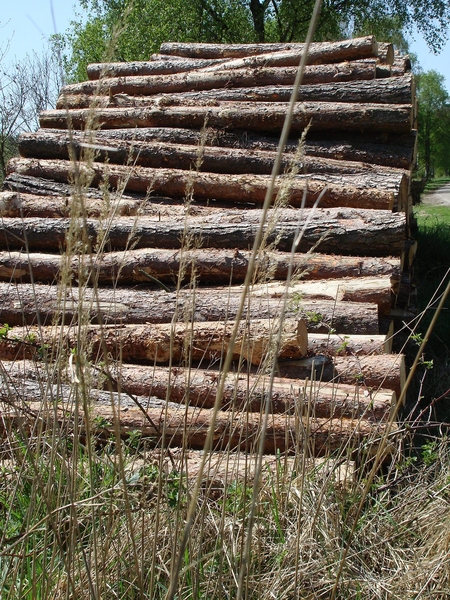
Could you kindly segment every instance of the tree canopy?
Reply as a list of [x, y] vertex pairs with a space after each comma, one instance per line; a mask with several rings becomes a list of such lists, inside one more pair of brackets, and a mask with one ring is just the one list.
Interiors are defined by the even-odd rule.
[[[56, 41], [62, 44], [69, 79], [81, 80], [86, 78], [86, 65], [91, 62], [100, 62], [106, 60], [146, 60], [164, 41], [227, 42], [287, 42], [304, 41], [315, 0], [165, 0], [78, 0], [84, 16], [73, 22], [70, 30]], [[414, 26], [423, 35], [432, 49], [438, 50], [444, 42], [450, 17], [450, 0], [431, 0], [425, 3], [420, 0], [324, 0], [316, 36], [317, 40], [332, 40], [369, 33], [384, 41], [394, 41], [398, 46], [404, 43], [403, 34], [411, 31]]]

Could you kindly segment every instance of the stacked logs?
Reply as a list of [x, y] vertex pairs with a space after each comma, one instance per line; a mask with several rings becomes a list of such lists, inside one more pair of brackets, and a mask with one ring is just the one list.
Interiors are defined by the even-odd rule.
[[[392, 47], [368, 37], [342, 42], [312, 44], [300, 88], [293, 86], [304, 44], [253, 44], [249, 45], [165, 44], [149, 61], [89, 65], [89, 81], [64, 87], [55, 110], [41, 112], [39, 131], [20, 136], [20, 157], [12, 159], [0, 198], [0, 321], [8, 324], [0, 334], [0, 356], [7, 366], [2, 377], [21, 387], [30, 414], [37, 412], [44, 393], [56, 394], [63, 403], [52, 419], [66, 418], [72, 391], [85, 376], [92, 384], [93, 411], [112, 427], [118, 414], [123, 435], [138, 428], [154, 443], [203, 447], [220, 383], [224, 383], [212, 441], [215, 449], [255, 449], [268, 410], [265, 453], [309, 448], [317, 456], [345, 447], [355, 449], [385, 433], [388, 419], [405, 382], [404, 356], [392, 354], [392, 315], [408, 309], [408, 276], [414, 245], [408, 244], [411, 172], [416, 155], [414, 85], [407, 59], [395, 56]], [[278, 140], [293, 92], [297, 94], [290, 131], [256, 257], [254, 278], [241, 315], [240, 307], [244, 281], [263, 213], [262, 208], [276, 159]], [[66, 370], [52, 360], [52, 347], [72, 357]], [[227, 351], [232, 352], [233, 372], [223, 375], [219, 368]], [[83, 367], [77, 353], [81, 330], [86, 353]], [[44, 360], [45, 376], [35, 363]], [[275, 360], [275, 378], [267, 376]], [[233, 328], [238, 335], [230, 349]], [[111, 408], [111, 399], [123, 408]]]

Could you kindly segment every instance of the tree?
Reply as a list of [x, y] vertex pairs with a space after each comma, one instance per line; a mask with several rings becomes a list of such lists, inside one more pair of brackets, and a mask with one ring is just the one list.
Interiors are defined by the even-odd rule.
[[419, 164], [424, 173], [425, 178], [429, 179], [438, 173], [448, 174], [450, 170], [450, 97], [444, 86], [444, 76], [432, 70], [427, 72], [419, 73], [416, 78], [419, 109], [418, 114], [419, 136]]
[[[164, 41], [229, 42], [287, 42], [304, 40], [315, 0], [171, 0], [79, 0], [84, 17], [72, 23], [71, 30], [57, 39], [64, 49], [66, 69], [71, 80], [82, 80], [86, 78], [86, 65], [90, 62], [100, 62], [104, 60], [131, 60], [148, 59]], [[431, 0], [426, 3], [419, 0], [324, 0], [316, 36], [316, 40], [330, 40], [373, 32], [384, 41], [392, 40], [404, 48], [405, 42], [404, 33], [410, 32], [414, 26], [425, 36], [431, 48], [438, 50], [446, 39], [445, 34], [450, 18], [450, 0]]]
[[17, 144], [19, 134], [24, 131], [34, 131], [38, 126], [38, 116], [40, 111], [53, 106], [56, 100], [62, 85], [62, 70], [55, 54], [48, 53], [41, 56], [34, 54], [22, 60], [9, 63], [7, 61], [7, 49], [3, 49], [0, 53], [0, 67], [1, 71], [0, 88], [0, 184], [6, 175], [7, 163], [9, 159], [17, 153]]

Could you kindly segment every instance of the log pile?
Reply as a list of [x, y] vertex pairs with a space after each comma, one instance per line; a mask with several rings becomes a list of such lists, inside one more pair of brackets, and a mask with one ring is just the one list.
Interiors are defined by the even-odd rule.
[[[284, 150], [265, 222], [262, 208], [277, 155], [278, 140], [287, 112], [304, 44], [252, 44], [248, 45], [166, 44], [149, 61], [90, 65], [88, 81], [63, 87], [56, 109], [42, 112], [39, 131], [20, 136], [20, 157], [12, 159], [0, 198], [0, 324], [0, 354], [9, 381], [22, 388], [29, 415], [37, 415], [43, 387], [35, 380], [44, 359], [49, 387], [57, 385], [61, 408], [51, 414], [52, 423], [69, 418], [71, 389], [80, 385], [80, 374], [91, 383], [94, 413], [109, 423], [119, 416], [122, 435], [139, 427], [155, 446], [166, 444], [202, 448], [208, 427], [214, 427], [214, 449], [254, 451], [263, 427], [266, 432], [265, 453], [306, 449], [320, 456], [345, 447], [355, 450], [385, 433], [391, 412], [405, 382], [404, 356], [392, 354], [392, 317], [409, 308], [409, 271], [415, 247], [409, 239], [410, 181], [416, 152], [414, 83], [407, 59], [396, 56], [391, 46], [368, 37], [350, 41], [312, 44], [294, 108], [290, 137]], [[234, 347], [228, 349], [259, 225], [264, 230]], [[220, 367], [228, 350], [233, 353], [233, 370], [224, 376]], [[223, 376], [223, 390], [216, 419], [210, 417]], [[3, 421], [14, 420], [10, 408], [4, 408]]]

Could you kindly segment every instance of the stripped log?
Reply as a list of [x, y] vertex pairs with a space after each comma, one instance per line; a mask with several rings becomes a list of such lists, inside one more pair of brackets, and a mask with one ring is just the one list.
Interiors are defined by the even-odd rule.
[[[264, 453], [284, 452], [297, 454], [307, 450], [316, 456], [323, 456], [345, 447], [347, 452], [364, 450], [375, 453], [382, 435], [394, 435], [398, 428], [385, 423], [376, 423], [363, 419], [339, 419], [270, 415], [267, 422], [259, 413], [241, 413], [226, 411], [218, 411], [212, 424], [212, 410], [182, 407], [176, 408], [166, 407], [165, 402], [144, 409], [130, 408], [121, 409], [102, 404], [93, 404], [87, 418], [81, 410], [75, 413], [72, 399], [59, 402], [48, 408], [42, 401], [42, 389], [35, 385], [33, 401], [29, 391], [30, 403], [11, 406], [8, 396], [0, 411], [0, 425], [2, 434], [20, 431], [35, 431], [37, 420], [40, 426], [54, 431], [59, 427], [68, 436], [75, 420], [78, 420], [77, 430], [80, 436], [86, 435], [87, 421], [91, 432], [98, 440], [110, 440], [116, 431], [114, 423], [118, 422], [121, 437], [125, 438], [139, 430], [148, 444], [199, 449], [204, 447], [209, 429], [213, 426], [212, 449], [239, 449], [250, 452], [258, 447], [263, 428], [265, 435]], [[61, 399], [63, 391], [60, 386], [54, 387], [55, 398]], [[67, 394], [72, 388], [67, 386]], [[385, 452], [390, 452], [389, 445]]]
[[[124, 189], [132, 192], [162, 194], [183, 199], [191, 192], [195, 198], [206, 200], [213, 199], [237, 203], [250, 203], [263, 204], [271, 178], [270, 175], [229, 174], [194, 172], [180, 169], [151, 168], [135, 166], [114, 165], [95, 162], [90, 164], [78, 164], [62, 160], [19, 158], [12, 158], [8, 164], [9, 172], [14, 171], [22, 175], [55, 179], [67, 183], [78, 177], [96, 188], [107, 185], [114, 189]], [[312, 206], [321, 195], [320, 207], [344, 207], [392, 210], [395, 203], [402, 204], [406, 178], [403, 173], [392, 177], [387, 173], [344, 175], [292, 175], [288, 174], [277, 176], [272, 202], [279, 196], [287, 200], [291, 206], [302, 206], [305, 201], [307, 206]]]
[[[96, 140], [94, 136], [74, 132], [70, 135], [64, 132], [43, 129], [35, 133], [22, 134], [19, 141], [19, 151], [23, 158], [62, 159], [83, 159], [86, 147], [94, 149], [96, 162], [106, 161], [116, 164], [130, 164], [156, 168], [160, 167], [233, 174], [253, 173], [258, 174], [271, 174], [276, 158], [276, 151], [252, 149], [228, 148], [210, 146], [200, 149], [198, 145], [178, 144], [154, 141]], [[399, 169], [380, 167], [360, 162], [308, 157], [301, 154], [286, 153], [281, 161], [280, 173], [295, 169], [304, 174], [322, 174], [331, 175], [329, 183], [333, 183], [333, 177], [346, 175], [373, 178], [375, 183], [386, 189], [398, 190], [403, 186], [407, 188], [401, 194], [407, 197], [408, 190], [409, 172]]]
[[383, 388], [393, 390], [399, 398], [406, 381], [405, 357], [401, 354], [378, 354], [370, 356], [343, 356], [337, 355], [332, 357], [320, 355], [294, 361], [279, 361], [278, 365], [277, 374], [284, 378], [302, 379], [309, 378], [321, 381], [332, 381], [339, 384], [358, 385], [367, 390], [377, 390]]
[[[274, 377], [271, 383], [269, 375], [242, 373], [228, 373], [223, 383], [220, 371], [195, 368], [190, 369], [177, 367], [170, 369], [163, 367], [120, 363], [92, 369], [89, 375], [92, 385], [139, 397], [142, 404], [146, 405], [144, 398], [154, 397], [164, 399], [170, 398], [170, 402], [201, 408], [212, 408], [216, 400], [219, 384], [223, 385], [221, 410], [240, 410], [250, 412], [265, 412], [267, 402], [269, 413], [308, 415], [316, 417], [364, 418], [373, 421], [382, 421], [388, 418], [395, 400], [395, 392], [388, 389], [381, 389], [368, 393], [366, 387], [355, 384], [351, 385]], [[4, 370], [18, 388], [24, 379], [56, 383], [56, 379], [63, 379], [69, 383], [74, 374], [73, 365], [64, 372], [49, 365], [45, 367], [32, 361], [4, 361]]]
[[392, 347], [392, 341], [389, 336], [381, 335], [345, 335], [313, 333], [308, 338], [308, 354], [313, 355], [338, 356], [360, 356], [380, 354], [390, 354]]
[[[83, 329], [86, 341], [87, 351], [93, 358], [106, 355], [128, 362], [140, 361], [154, 363], [178, 362], [184, 359], [201, 361], [216, 360], [229, 351], [234, 326], [234, 322], [195, 322], [187, 324], [183, 323], [142, 325], [90, 325]], [[239, 323], [236, 339], [232, 352], [233, 360], [244, 359], [252, 364], [259, 365], [270, 358], [275, 336], [281, 327], [281, 336], [277, 355], [286, 358], [298, 358], [306, 354], [308, 344], [306, 322], [300, 319], [286, 319], [281, 322], [276, 319], [256, 319], [249, 322], [243, 321]], [[47, 326], [39, 328], [27, 327], [16, 327], [9, 329], [5, 336], [0, 339], [0, 358], [7, 360], [14, 360], [18, 358], [34, 358], [41, 355], [49, 347], [54, 353], [62, 341], [61, 351], [65, 348], [76, 349], [79, 341], [77, 327], [60, 326], [56, 327]]]
[[[289, 251], [297, 237], [298, 228], [303, 229], [303, 236], [296, 248], [297, 252], [307, 252], [312, 248], [323, 253], [362, 256], [384, 256], [401, 255], [404, 246], [405, 228], [405, 216], [401, 213], [393, 213], [389, 211], [337, 209], [283, 209], [279, 222], [265, 229], [268, 244], [274, 244], [278, 250]], [[113, 250], [127, 249], [132, 245], [136, 248], [181, 248], [186, 237], [197, 240], [199, 246], [244, 249], [252, 247], [262, 213], [258, 210], [241, 210], [239, 214], [213, 215], [206, 219], [191, 216], [186, 222], [156, 221], [147, 217], [123, 217], [103, 223], [97, 219], [79, 223], [79, 234], [88, 236], [94, 245], [100, 232], [103, 236], [106, 227], [108, 243]], [[58, 252], [66, 244], [66, 236], [71, 224], [69, 219], [4, 218], [0, 235], [0, 249], [28, 249], [32, 251], [49, 251]], [[268, 223], [273, 215], [269, 212]]]
[[[255, 55], [293, 50], [300, 52], [305, 51], [305, 43], [299, 43], [240, 44], [214, 44], [168, 42], [161, 44], [160, 50], [161, 54], [181, 56], [191, 58], [237, 58]], [[308, 49], [308, 60], [319, 60], [325, 62], [343, 60], [350, 60], [354, 58], [362, 58], [378, 55], [378, 45], [373, 35], [349, 40], [337, 42], [313, 42]]]
[[[157, 248], [152, 250], [142, 249], [106, 253], [98, 256], [93, 260], [91, 269], [93, 280], [102, 285], [132, 285], [138, 283], [149, 283], [153, 280], [168, 282], [191, 280], [193, 276], [203, 282], [213, 281], [219, 284], [244, 282], [247, 271], [247, 266], [252, 252], [223, 249], [187, 249], [182, 252]], [[308, 254], [294, 254], [272, 251], [267, 251], [257, 258], [257, 277], [262, 278], [265, 272], [269, 278], [286, 280], [291, 262], [296, 276], [300, 276], [302, 281], [311, 280], [348, 277], [390, 277], [392, 284], [400, 280], [400, 258], [377, 258], [334, 256], [314, 253]], [[67, 268], [67, 260], [55, 254], [8, 252], [0, 252], [0, 281], [18, 280], [24, 282], [32, 280], [44, 283], [54, 282], [59, 277], [62, 265]], [[75, 280], [83, 280], [83, 267], [80, 263], [80, 257], [74, 256], [70, 261], [70, 275]]]
[[[288, 104], [284, 102], [218, 102], [213, 106], [154, 106], [142, 108], [97, 108], [93, 114], [92, 108], [65, 110], [48, 110], [40, 113], [40, 126], [46, 128], [73, 129], [83, 129], [94, 119], [101, 129], [145, 127], [192, 127], [200, 129], [206, 125], [226, 129], [247, 129], [251, 131], [277, 132], [282, 128], [288, 109]], [[332, 130], [354, 132], [373, 132], [410, 133], [412, 126], [413, 113], [411, 104], [365, 104], [337, 102], [297, 102], [294, 108], [291, 128], [291, 132], [300, 132], [309, 127], [311, 131], [328, 131]]]
[[[226, 70], [211, 72], [195, 71], [170, 75], [154, 75], [117, 78], [105, 78], [99, 81], [89, 81], [67, 85], [62, 88], [60, 97], [58, 101], [58, 106], [64, 106], [64, 97], [76, 94], [88, 94], [93, 96], [112, 95], [123, 93], [134, 95], [153, 95], [157, 94], [207, 90], [219, 88], [230, 87], [231, 81], [233, 87], [247, 87], [273, 85], [294, 85], [298, 68], [292, 67], [268, 67], [259, 69], [241, 69], [231, 72]], [[348, 62], [330, 65], [313, 65], [305, 67], [303, 78], [303, 84], [319, 84], [340, 81], [347, 81], [364, 79], [369, 80], [375, 79], [376, 73], [376, 61], [366, 62]]]
[[[84, 108], [89, 107], [94, 103], [96, 107], [127, 107], [150, 106], [156, 104], [167, 105], [194, 104], [204, 104], [213, 101], [253, 101], [276, 102], [289, 102], [294, 91], [294, 86], [274, 84], [261, 87], [227, 88], [171, 94], [164, 94], [153, 96], [140, 96], [121, 93], [114, 95], [93, 98], [91, 94], [63, 94], [57, 102], [56, 108]], [[302, 85], [297, 90], [296, 101], [303, 101], [370, 103], [405, 104], [411, 103], [414, 89], [411, 73], [403, 76], [371, 80], [344, 81], [324, 83], [320, 85]], [[131, 63], [118, 63], [126, 67]]]
[[[159, 323], [232, 320], [237, 316], [241, 298], [241, 289], [233, 293], [233, 288], [199, 288], [194, 291], [188, 289], [177, 292], [158, 290], [119, 288], [110, 289], [85, 287], [69, 289], [64, 292], [56, 286], [22, 284], [16, 285], [0, 283], [0, 323], [6, 323], [10, 325], [62, 323], [67, 324], [90, 321], [97, 323]], [[332, 329], [342, 334], [350, 333], [379, 334], [378, 308], [376, 304], [322, 300], [299, 300], [299, 295], [292, 291], [287, 297], [286, 307], [283, 298], [249, 294], [246, 300], [242, 318], [247, 321], [260, 318], [275, 319], [282, 314], [288, 318], [303, 318], [310, 332], [328, 332]], [[216, 294], [218, 300], [212, 301], [212, 294]]]

